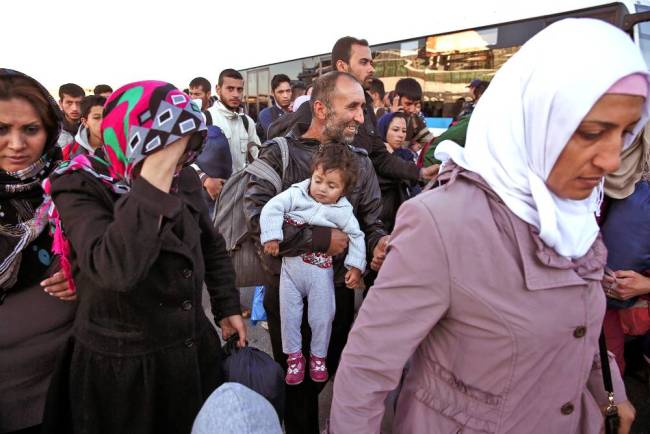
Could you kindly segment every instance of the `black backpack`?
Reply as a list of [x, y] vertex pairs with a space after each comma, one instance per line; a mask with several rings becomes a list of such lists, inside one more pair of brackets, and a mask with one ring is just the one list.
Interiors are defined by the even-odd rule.
[[[244, 195], [251, 175], [267, 180], [273, 184], [278, 195], [282, 190], [282, 179], [274, 169], [262, 160], [255, 159], [243, 169], [235, 173], [226, 181], [216, 202], [213, 222], [215, 227], [224, 238], [226, 243], [226, 248], [231, 256], [236, 273], [236, 287], [243, 287], [255, 286], [264, 284], [262, 277], [264, 275], [256, 244], [248, 230], [247, 220], [244, 214]], [[284, 174], [288, 165], [289, 158], [288, 144], [285, 137], [278, 137], [270, 141], [265, 142], [261, 147], [276, 145], [280, 148], [282, 159], [282, 173]]]

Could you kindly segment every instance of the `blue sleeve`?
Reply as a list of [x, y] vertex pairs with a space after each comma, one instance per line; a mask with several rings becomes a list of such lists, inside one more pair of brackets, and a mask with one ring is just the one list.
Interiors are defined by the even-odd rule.
[[270, 108], [267, 107], [261, 111], [258, 118], [258, 122], [259, 122], [265, 133], [272, 122], [272, 116]]
[[221, 129], [216, 126], [208, 126], [208, 135], [203, 149], [197, 158], [197, 163], [200, 169], [212, 178], [220, 178], [225, 179], [229, 178], [232, 173], [232, 159], [228, 140]]

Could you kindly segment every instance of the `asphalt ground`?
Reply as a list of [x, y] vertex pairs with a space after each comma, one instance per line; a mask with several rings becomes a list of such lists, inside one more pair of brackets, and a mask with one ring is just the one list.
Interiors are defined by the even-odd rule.
[[[630, 434], [650, 434], [650, 390], [649, 369], [640, 356], [641, 352], [639, 340], [630, 340], [626, 345], [627, 364], [625, 382], [628, 397], [637, 411], [635, 422]], [[248, 340], [249, 344], [272, 355], [271, 347], [268, 332], [259, 324], [254, 326], [247, 319], [248, 331]], [[332, 396], [332, 381], [330, 381], [321, 393], [319, 399], [320, 404], [319, 411], [321, 429], [325, 428], [325, 422], [329, 415]], [[382, 434], [391, 434], [392, 406], [394, 397], [390, 396], [386, 404], [387, 409], [382, 426]], [[250, 307], [254, 288], [240, 288], [242, 306]], [[204, 308], [210, 319], [209, 298], [204, 293]], [[357, 291], [357, 308], [361, 302], [361, 291]]]

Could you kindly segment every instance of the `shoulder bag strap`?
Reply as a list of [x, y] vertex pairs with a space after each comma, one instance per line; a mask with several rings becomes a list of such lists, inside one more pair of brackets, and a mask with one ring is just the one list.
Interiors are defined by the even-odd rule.
[[617, 406], [616, 405], [614, 399], [613, 387], [608, 353], [605, 339], [604, 330], [601, 330], [599, 341], [599, 350], [600, 354], [601, 368], [605, 390], [608, 392], [608, 403], [605, 412], [605, 434], [617, 434], [620, 423]]
[[262, 160], [256, 159], [251, 163], [247, 165], [245, 169], [247, 173], [251, 174], [259, 178], [267, 180], [272, 183], [277, 193], [282, 192], [282, 180], [276, 171], [268, 164]]

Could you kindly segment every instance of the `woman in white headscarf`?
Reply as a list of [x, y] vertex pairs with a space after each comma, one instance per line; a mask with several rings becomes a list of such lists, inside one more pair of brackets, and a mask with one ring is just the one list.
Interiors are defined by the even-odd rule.
[[[435, 156], [446, 162], [440, 178], [442, 186], [406, 202], [400, 209], [385, 263], [363, 304], [343, 354], [335, 380], [330, 433], [379, 433], [386, 394], [398, 385], [406, 360], [412, 359], [397, 403], [393, 433], [528, 433], [597, 434], [604, 422], [600, 407], [607, 403], [598, 356], [598, 342], [606, 303], [601, 284], [606, 256], [594, 214], [600, 201], [604, 176], [618, 168], [621, 153], [648, 118], [649, 76], [640, 51], [626, 34], [604, 22], [586, 19], [556, 22], [531, 39], [500, 69], [473, 113], [464, 150], [452, 142], [442, 142]], [[619, 433], [627, 433], [635, 415], [615, 363], [611, 362], [615, 396], [622, 422]]]

